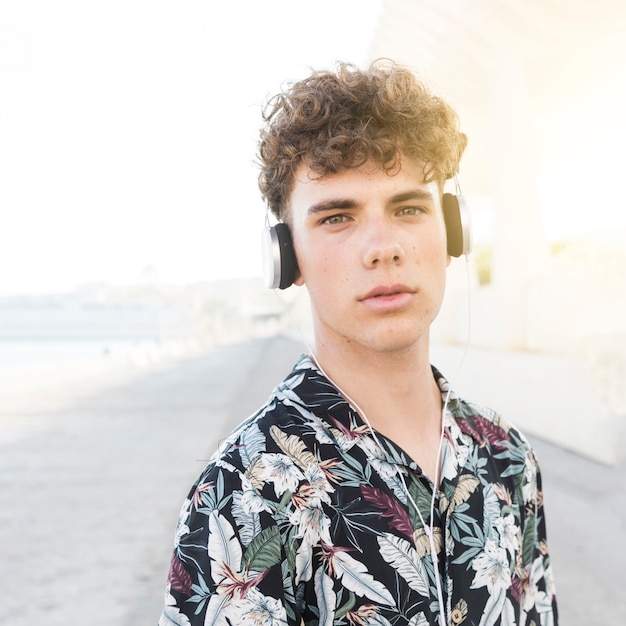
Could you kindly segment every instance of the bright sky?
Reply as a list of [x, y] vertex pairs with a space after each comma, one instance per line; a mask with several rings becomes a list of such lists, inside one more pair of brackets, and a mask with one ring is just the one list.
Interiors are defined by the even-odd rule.
[[264, 215], [253, 164], [262, 103], [280, 88], [280, 82], [306, 74], [309, 67], [331, 66], [336, 59], [364, 63], [383, 0], [319, 0], [313, 5], [286, 0], [257, 1], [171, 0], [111, 0], [107, 2], [21, 0], [0, 5], [0, 185], [0, 294], [71, 290], [76, 284], [98, 280], [120, 283], [135, 283], [146, 266], [153, 265], [164, 282], [176, 283], [260, 274], [260, 236]]

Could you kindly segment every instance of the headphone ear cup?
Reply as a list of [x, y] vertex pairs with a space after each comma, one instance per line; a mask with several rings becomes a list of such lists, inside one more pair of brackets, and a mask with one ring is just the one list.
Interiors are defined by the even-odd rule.
[[297, 271], [297, 262], [289, 227], [283, 223], [278, 223], [274, 226], [265, 228], [262, 241], [263, 267], [264, 280], [267, 287], [273, 289], [285, 289], [293, 284]]
[[463, 197], [448, 193], [444, 193], [443, 196], [442, 206], [447, 235], [447, 249], [450, 256], [457, 257], [471, 252], [471, 231], [468, 211]]

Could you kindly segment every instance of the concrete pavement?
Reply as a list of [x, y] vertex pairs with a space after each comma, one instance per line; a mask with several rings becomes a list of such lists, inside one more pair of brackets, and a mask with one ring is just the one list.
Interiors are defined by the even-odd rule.
[[[0, 622], [17, 626], [103, 625], [128, 626], [154, 626], [159, 616], [178, 509], [192, 483], [221, 438], [265, 400], [273, 385], [287, 373], [302, 350], [301, 344], [287, 337], [250, 340], [150, 371], [126, 384], [118, 380], [106, 386], [95, 384], [64, 406], [58, 389], [40, 392], [36, 404], [0, 402], [0, 429], [10, 422], [13, 436], [0, 439]], [[562, 625], [575, 626], [621, 623], [626, 611], [622, 566], [626, 553], [622, 538], [626, 529], [625, 466], [612, 467], [586, 459], [544, 440], [532, 438], [543, 468], [550, 545], [557, 581]]]

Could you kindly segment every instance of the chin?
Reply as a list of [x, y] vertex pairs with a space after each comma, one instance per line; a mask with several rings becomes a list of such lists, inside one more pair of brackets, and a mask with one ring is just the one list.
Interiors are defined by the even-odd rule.
[[418, 349], [428, 348], [429, 339], [429, 326], [404, 328], [396, 322], [392, 324], [390, 328], [378, 333], [372, 333], [366, 337], [363, 343], [364, 347], [368, 347], [373, 351], [387, 354], [409, 352]]

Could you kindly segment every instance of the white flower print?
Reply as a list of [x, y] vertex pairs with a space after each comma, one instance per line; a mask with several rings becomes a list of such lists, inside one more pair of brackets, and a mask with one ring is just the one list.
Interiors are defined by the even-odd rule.
[[310, 419], [309, 425], [315, 433], [315, 437], [317, 441], [321, 444], [334, 444], [333, 438], [329, 436], [327, 426], [322, 423], [319, 419]]
[[485, 548], [483, 552], [473, 560], [472, 566], [476, 573], [470, 588], [488, 587], [490, 594], [497, 590], [508, 589], [511, 584], [511, 576], [508, 562], [506, 552], [503, 548], [497, 546], [493, 540], [488, 539], [485, 544]]
[[452, 480], [458, 475], [459, 467], [463, 467], [469, 455], [470, 447], [466, 445], [457, 445], [455, 450], [452, 443], [446, 441], [444, 445], [441, 475], [442, 479]]
[[289, 457], [283, 454], [273, 453], [267, 453], [262, 456], [264, 467], [264, 471], [260, 474], [262, 479], [274, 484], [274, 489], [277, 496], [281, 495], [287, 491], [296, 491], [299, 483], [305, 477], [299, 469]]
[[321, 508], [316, 506], [301, 508], [296, 510], [289, 515], [290, 522], [299, 529], [296, 537], [304, 539], [304, 543], [313, 546], [318, 544], [320, 539], [327, 543], [331, 543], [330, 532], [330, 519], [326, 516]]
[[318, 499], [326, 503], [330, 503], [330, 498], [328, 494], [334, 492], [334, 490], [320, 466], [312, 463], [309, 463], [304, 473], [305, 478], [307, 479], [313, 492]]
[[526, 503], [535, 502], [537, 491], [537, 466], [533, 455], [528, 451], [526, 455], [525, 464], [525, 478], [526, 480], [522, 490], [524, 500]]
[[513, 556], [519, 548], [519, 529], [515, 522], [514, 518], [512, 514], [507, 515], [497, 519], [495, 524], [500, 536], [500, 547], [506, 550]]
[[240, 623], [247, 626], [287, 626], [287, 621], [285, 609], [278, 599], [264, 595], [255, 588], [253, 588], [247, 594], [244, 602], [237, 606], [237, 610], [233, 611], [234, 623]]
[[387, 461], [383, 461], [378, 459], [372, 459], [372, 466], [376, 471], [385, 481], [389, 483], [393, 479], [397, 479], [398, 471], [396, 465], [392, 464]]
[[381, 451], [378, 445], [375, 440], [371, 437], [362, 437], [359, 442], [359, 447], [370, 457], [371, 461], [378, 461], [380, 462], [386, 459], [385, 455]]
[[263, 498], [253, 486], [249, 479], [243, 476], [241, 481], [243, 490], [241, 497], [241, 505], [244, 512], [249, 514], [264, 511], [271, 512], [271, 508], [265, 498]]

